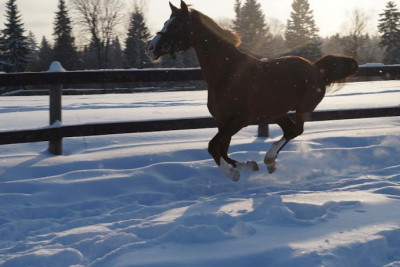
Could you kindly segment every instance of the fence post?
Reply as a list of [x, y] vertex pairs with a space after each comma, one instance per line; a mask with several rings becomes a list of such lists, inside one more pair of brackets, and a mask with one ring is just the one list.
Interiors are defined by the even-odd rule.
[[269, 137], [269, 124], [267, 123], [263, 123], [258, 125], [258, 137]]
[[[51, 84], [49, 93], [50, 99], [50, 126], [52, 126], [57, 127], [56, 123], [61, 123], [62, 121], [62, 85], [58, 84], [60, 85], [52, 85]], [[62, 155], [62, 138], [57, 137], [53, 137], [55, 138], [49, 142], [49, 152], [55, 155]]]
[[[62, 84], [51, 84], [49, 93], [50, 103], [50, 126], [58, 127], [54, 124], [61, 124], [62, 122]], [[49, 146], [48, 150], [51, 154], [58, 155], [62, 155], [62, 137], [54, 136], [54, 138], [49, 142]], [[62, 67], [60, 63], [55, 61], [50, 66], [49, 72], [61, 72], [66, 71]]]

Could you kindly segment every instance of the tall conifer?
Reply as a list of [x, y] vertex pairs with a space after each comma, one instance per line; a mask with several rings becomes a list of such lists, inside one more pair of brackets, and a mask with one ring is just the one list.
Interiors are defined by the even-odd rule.
[[381, 39], [380, 44], [385, 49], [384, 62], [386, 64], [393, 64], [400, 63], [400, 13], [396, 5], [393, 1], [389, 1], [386, 6], [386, 8], [382, 14], [380, 14], [380, 18], [378, 28], [381, 35]]
[[1, 48], [3, 55], [2, 64], [4, 65], [4, 69], [9, 72], [20, 72], [24, 71], [29, 61], [29, 46], [27, 42], [27, 38], [24, 34], [24, 30], [22, 21], [21, 16], [16, 3], [16, 0], [8, 0], [6, 4], [6, 20], [5, 24], [6, 28], [2, 31], [3, 33], [3, 38]]
[[135, 10], [131, 15], [129, 27], [127, 37], [125, 41], [125, 51], [124, 49], [126, 68], [142, 68], [149, 65], [150, 62], [145, 52], [146, 45], [150, 37], [150, 34], [145, 22], [143, 13], [140, 9], [138, 5], [135, 5]]
[[28, 71], [38, 71], [39, 57], [39, 47], [35, 37], [32, 31], [29, 31], [28, 34], [27, 38], [28, 48], [30, 52], [28, 57], [29, 61], [27, 68]]
[[54, 60], [59, 61], [65, 69], [70, 70], [76, 70], [79, 66], [79, 59], [75, 44], [74, 38], [72, 32], [71, 20], [68, 14], [68, 11], [66, 7], [65, 0], [59, 0], [58, 6], [58, 10], [56, 14], [54, 25], [54, 30], [53, 34], [54, 38]]
[[318, 33], [319, 31], [315, 23], [314, 19], [313, 12], [310, 8], [308, 0], [294, 0], [292, 4], [292, 11], [289, 19], [287, 23], [287, 28], [285, 33], [286, 43], [290, 51], [290, 54], [295, 55], [301, 56], [311, 60], [314, 60], [320, 57], [322, 53], [321, 50], [321, 39]]
[[124, 60], [123, 59], [123, 52], [118, 36], [112, 41], [112, 42], [110, 46], [109, 59], [109, 67], [115, 69], [115, 68], [119, 69], [124, 67], [123, 64]]
[[39, 61], [38, 71], [47, 71], [49, 68], [51, 63], [54, 59], [53, 54], [53, 50], [51, 46], [45, 37], [44, 35], [42, 38], [42, 40], [39, 49], [38, 55]]
[[271, 52], [270, 46], [271, 36], [269, 28], [266, 24], [265, 20], [265, 16], [262, 11], [261, 6], [256, 0], [248, 0], [243, 4], [238, 0], [236, 0], [235, 5], [235, 12], [236, 14], [234, 22], [234, 30], [240, 35], [241, 39], [241, 46], [261, 56], [270, 56]]

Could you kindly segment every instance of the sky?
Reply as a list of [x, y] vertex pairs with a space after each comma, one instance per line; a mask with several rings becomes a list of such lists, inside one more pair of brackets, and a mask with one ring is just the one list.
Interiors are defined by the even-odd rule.
[[[314, 13], [314, 17], [317, 25], [319, 27], [321, 36], [327, 36], [346, 31], [346, 25], [353, 10], [358, 9], [362, 10], [366, 15], [370, 16], [368, 31], [372, 33], [376, 32], [377, 21], [385, 6], [388, 0], [337, 0], [333, 1], [329, 0], [309, 0], [310, 6]], [[58, 0], [16, 0], [22, 16], [26, 31], [32, 31], [38, 41], [45, 35], [50, 40], [52, 40], [52, 34], [54, 15], [57, 9]], [[186, 3], [217, 20], [234, 18], [234, 0], [187, 0]], [[168, 4], [168, 0], [142, 0], [145, 4], [145, 12], [147, 23], [152, 33], [161, 29], [163, 24], [168, 18], [170, 14], [170, 10]], [[262, 6], [267, 20], [273, 19], [277, 19], [285, 25], [287, 20], [290, 16], [292, 0], [257, 0]], [[0, 0], [0, 29], [4, 24], [5, 4], [7, 0]], [[135, 0], [123, 0], [126, 5], [126, 10], [132, 10]], [[172, 3], [179, 6], [180, 0], [171, 0]]]

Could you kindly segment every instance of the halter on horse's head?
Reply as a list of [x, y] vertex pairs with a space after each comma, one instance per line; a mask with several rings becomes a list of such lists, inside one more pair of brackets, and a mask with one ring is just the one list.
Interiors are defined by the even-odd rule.
[[191, 15], [189, 11], [188, 7], [184, 1], [181, 1], [181, 9], [179, 9], [170, 3], [170, 5], [172, 12], [171, 16], [169, 20], [165, 22], [163, 29], [159, 32], [157, 34], [152, 41], [149, 42], [146, 49], [148, 55], [152, 60], [156, 60], [163, 56], [170, 54], [172, 58], [176, 59], [175, 53], [181, 51], [185, 51], [191, 47]]

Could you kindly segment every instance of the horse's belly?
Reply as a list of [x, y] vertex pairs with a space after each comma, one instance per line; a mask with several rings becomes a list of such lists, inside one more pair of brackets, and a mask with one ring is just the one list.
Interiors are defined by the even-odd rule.
[[297, 102], [296, 95], [297, 95], [295, 90], [282, 91], [282, 87], [280, 92], [279, 89], [273, 90], [267, 90], [263, 93], [255, 94], [252, 100], [249, 104], [253, 112], [251, 112], [252, 116], [252, 120], [256, 119], [263, 120], [270, 120], [280, 116], [292, 110], [296, 109]]

